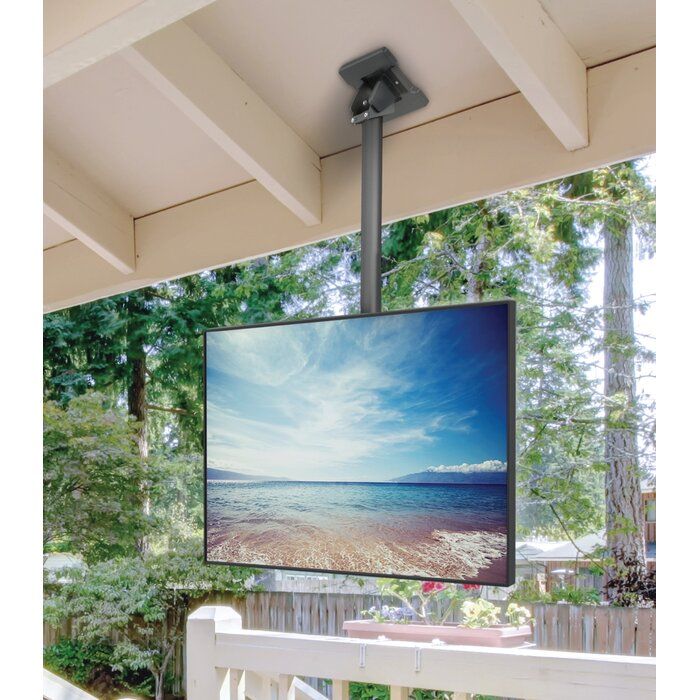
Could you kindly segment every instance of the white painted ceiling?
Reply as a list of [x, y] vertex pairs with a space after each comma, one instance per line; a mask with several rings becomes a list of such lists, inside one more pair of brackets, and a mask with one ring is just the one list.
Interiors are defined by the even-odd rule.
[[[343, 62], [386, 44], [399, 59], [402, 69], [430, 98], [428, 107], [386, 124], [386, 133], [402, 130], [516, 92], [516, 88], [474, 36], [448, 0], [218, 0], [185, 20], [228, 64], [322, 157], [360, 144], [360, 129], [349, 124], [349, 103], [353, 93], [336, 72]], [[251, 180], [250, 176], [116, 54], [45, 90], [45, 137], [48, 145], [92, 179], [136, 217]], [[541, 0], [542, 4], [588, 66], [597, 65], [655, 45], [655, 0]], [[73, 238], [53, 225], [45, 227], [44, 248]]]

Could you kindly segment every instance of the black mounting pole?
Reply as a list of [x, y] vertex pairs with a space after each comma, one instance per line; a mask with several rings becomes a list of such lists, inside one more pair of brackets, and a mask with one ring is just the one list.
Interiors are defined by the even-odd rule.
[[383, 117], [379, 116], [362, 122], [362, 175], [361, 198], [361, 282], [360, 305], [361, 313], [376, 313], [381, 311], [381, 222], [382, 200], [382, 151]]
[[352, 124], [362, 124], [361, 246], [361, 286], [360, 303], [361, 313], [376, 313], [381, 311], [382, 144], [383, 122], [405, 114], [427, 105], [428, 100], [422, 91], [411, 83], [399, 68], [397, 60], [385, 46], [342, 65], [339, 71], [341, 77], [357, 91], [351, 106]]

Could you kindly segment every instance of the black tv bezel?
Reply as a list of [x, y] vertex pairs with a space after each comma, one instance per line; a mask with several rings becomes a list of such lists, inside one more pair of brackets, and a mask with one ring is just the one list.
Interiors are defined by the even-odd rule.
[[207, 537], [208, 524], [207, 511], [207, 356], [207, 336], [213, 333], [258, 328], [349, 320], [362, 318], [445, 311], [493, 306], [507, 306], [507, 325], [508, 378], [507, 385], [507, 470], [506, 474], [507, 530], [506, 581], [482, 581], [470, 579], [432, 578], [430, 580], [450, 583], [497, 587], [507, 587], [515, 584], [515, 492], [516, 488], [515, 471], [515, 403], [516, 381], [516, 301], [504, 300], [424, 307], [412, 309], [357, 314], [232, 326], [207, 329], [203, 334], [203, 406], [204, 430], [203, 453], [204, 505], [204, 564], [234, 566], [270, 570], [279, 570], [359, 576], [373, 578], [390, 578], [425, 581], [427, 577], [369, 572], [294, 567], [238, 562], [215, 561], [208, 558]]

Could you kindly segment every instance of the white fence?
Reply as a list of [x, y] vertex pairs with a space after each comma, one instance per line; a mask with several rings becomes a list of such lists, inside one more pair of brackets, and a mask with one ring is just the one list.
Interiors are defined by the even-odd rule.
[[363, 682], [387, 685], [391, 690], [391, 700], [406, 700], [411, 688], [441, 690], [454, 693], [454, 700], [464, 700], [474, 693], [503, 697], [550, 700], [642, 700], [655, 698], [656, 660], [652, 658], [577, 653], [529, 649], [505, 649], [384, 641], [373, 641], [242, 629], [241, 616], [228, 606], [203, 606], [189, 616], [187, 627], [186, 652], [187, 700], [294, 700], [298, 698], [321, 700], [325, 697], [301, 681], [298, 676], [332, 679], [332, 700], [348, 700], [349, 682]]

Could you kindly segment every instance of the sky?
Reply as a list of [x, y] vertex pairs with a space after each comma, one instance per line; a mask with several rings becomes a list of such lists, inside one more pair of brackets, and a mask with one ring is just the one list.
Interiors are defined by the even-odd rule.
[[299, 480], [382, 481], [433, 467], [507, 459], [507, 311], [505, 305], [466, 308], [454, 308], [406, 314], [211, 332], [207, 334], [207, 465], [257, 475]]

